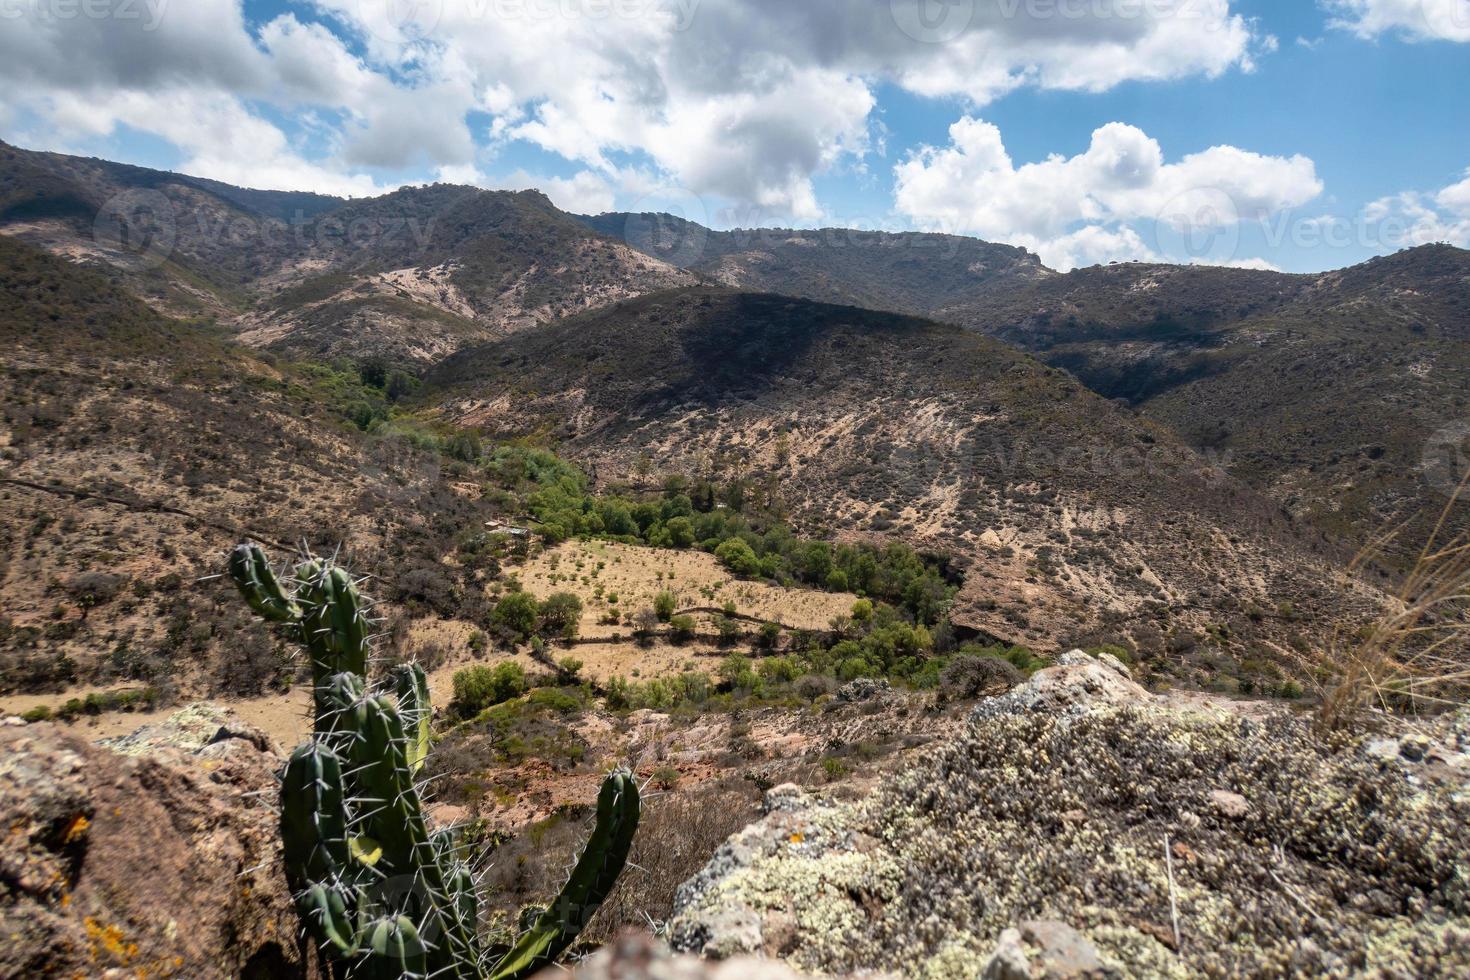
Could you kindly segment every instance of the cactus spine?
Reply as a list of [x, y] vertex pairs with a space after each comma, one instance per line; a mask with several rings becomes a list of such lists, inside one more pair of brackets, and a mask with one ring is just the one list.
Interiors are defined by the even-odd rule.
[[243, 543], [230, 555], [229, 573], [251, 608], [306, 649], [313, 673], [314, 735], [290, 756], [282, 779], [280, 823], [286, 874], [304, 928], [341, 976], [372, 978], [439, 977], [455, 980], [518, 980], [553, 962], [570, 945], [610, 891], [626, 862], [640, 814], [639, 792], [631, 774], [621, 770], [608, 776], [599, 795], [595, 828], [560, 896], [495, 962], [477, 932], [479, 908], [470, 871], [452, 830], [429, 831], [416, 778], [429, 749], [431, 712], [426, 676], [417, 664], [397, 666], [377, 686], [367, 684], [371, 631], [369, 607], [348, 572], [333, 563], [308, 558], [282, 583], [259, 547]]

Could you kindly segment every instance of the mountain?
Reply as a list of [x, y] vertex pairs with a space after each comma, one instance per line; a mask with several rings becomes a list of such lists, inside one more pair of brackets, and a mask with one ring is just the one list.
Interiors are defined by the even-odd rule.
[[695, 278], [595, 232], [561, 212], [538, 192], [510, 193], [447, 185], [408, 188], [375, 198], [349, 201], [317, 195], [251, 190], [202, 179], [100, 161], [0, 146], [0, 231], [71, 259], [121, 269], [128, 288], [165, 314], [209, 319], [237, 331], [245, 343], [296, 356], [374, 358], [416, 367], [432, 363], [454, 350], [540, 322], [648, 291], [690, 284]]
[[687, 269], [722, 285], [915, 315], [932, 315], [939, 306], [964, 304], [997, 289], [1015, 288], [1056, 275], [1025, 249], [959, 236], [924, 233], [890, 233], [841, 228], [806, 230], [768, 228], [715, 231], [673, 215], [656, 213], [608, 213], [579, 219], [601, 233], [621, 239], [642, 252]]
[[1286, 643], [1307, 623], [1341, 613], [1327, 587], [1334, 558], [1313, 532], [1294, 526], [1277, 507], [1202, 458], [1163, 427], [1092, 393], [1067, 374], [970, 330], [899, 315], [716, 287], [698, 287], [647, 296], [558, 322], [453, 356], [429, 373], [430, 397], [448, 420], [506, 437], [542, 433], [606, 480], [633, 480], [653, 471], [767, 487], [810, 534], [846, 539], [894, 537], [955, 556], [967, 571], [954, 619], [963, 626], [1000, 639], [1048, 648], [1099, 636], [1121, 636], [1142, 649], [1186, 642], [1195, 630], [1240, 637], [1242, 652], [1259, 642]]
[[992, 336], [1064, 369], [1105, 398], [1121, 400], [1176, 433], [1193, 448], [1310, 524], [1360, 547], [1387, 527], [1407, 521], [1387, 561], [1401, 565], [1412, 560], [1470, 463], [1465, 401], [1470, 369], [1470, 252], [1448, 246], [1423, 246], [1332, 273], [1305, 275], [1217, 267], [1122, 263], [1055, 273], [1021, 250], [951, 236], [780, 230], [716, 232], [672, 216], [610, 214], [584, 220], [655, 255], [666, 255], [724, 284], [925, 316]]
[[1468, 253], [1447, 246], [1425, 247], [1332, 273], [1304, 275], [1212, 267], [1125, 263], [1055, 273], [1025, 250], [957, 236], [824, 230], [759, 229], [718, 232], [670, 215], [610, 213], [588, 218], [562, 213], [543, 195], [434, 184], [361, 200], [250, 190], [158, 171], [0, 146], [0, 230], [72, 259], [121, 273], [120, 284], [164, 313], [219, 324], [250, 346], [300, 358], [376, 360], [422, 372], [454, 354], [529, 328], [643, 295], [704, 283], [934, 319], [996, 338], [1067, 371], [1103, 398], [1121, 400], [1245, 483], [1331, 536], [1359, 547], [1387, 524], [1407, 519], [1401, 565], [1444, 503], [1453, 468], [1470, 464], [1464, 451]]
[[[389, 434], [371, 437], [343, 420], [353, 401], [371, 396], [350, 378], [323, 368], [281, 368], [232, 343], [224, 333], [164, 318], [125, 291], [121, 273], [110, 278], [0, 236], [0, 431], [0, 692], [131, 682], [202, 694], [255, 693], [286, 676], [284, 651], [263, 637], [215, 577], [227, 548], [248, 535], [274, 543], [283, 555], [301, 541], [329, 551], [341, 545], [354, 560], [406, 583], [431, 581], [435, 618], [477, 614], [480, 588], [469, 584], [469, 568], [441, 562], [486, 508], [457, 491], [439, 456]], [[393, 603], [384, 609], [410, 647], [427, 611]]]
[[1124, 400], [1292, 511], [1295, 516], [1358, 544], [1384, 528], [1406, 520], [1395, 562], [1411, 562], [1470, 463], [1466, 399], [1470, 386], [1470, 252], [1448, 246], [1423, 246], [1336, 272], [1304, 276], [1227, 269], [1131, 264], [1080, 270], [938, 315], [1013, 343], [1066, 370], [1103, 396]]

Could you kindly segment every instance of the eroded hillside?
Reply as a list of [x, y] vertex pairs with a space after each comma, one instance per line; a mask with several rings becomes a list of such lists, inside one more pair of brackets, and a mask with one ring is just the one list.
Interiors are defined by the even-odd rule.
[[924, 321], [767, 295], [699, 288], [643, 298], [452, 358], [429, 378], [447, 418], [497, 434], [546, 433], [593, 468], [599, 479], [640, 480], [639, 472], [737, 476], [763, 487], [815, 535], [852, 539], [890, 535], [963, 556], [966, 573], [955, 622], [1005, 640], [1051, 648], [1075, 639], [1120, 636], [1162, 658], [1176, 657], [1207, 635], [1243, 656], [1289, 645], [1293, 635], [1344, 611], [1328, 558], [1271, 505], [1174, 438], [1167, 430], [1094, 395], [1069, 376], [972, 332]]

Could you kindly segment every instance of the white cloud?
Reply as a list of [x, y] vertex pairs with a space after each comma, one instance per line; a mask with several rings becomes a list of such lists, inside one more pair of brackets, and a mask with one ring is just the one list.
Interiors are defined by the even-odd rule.
[[1386, 34], [1394, 35], [1413, 40], [1442, 40], [1470, 44], [1470, 0], [1323, 0], [1324, 6], [1334, 14], [1332, 26], [1348, 30], [1366, 39], [1374, 39]]
[[544, 192], [559, 209], [578, 214], [599, 214], [615, 208], [615, 190], [605, 179], [589, 170], [580, 171], [569, 178], [550, 177], [530, 174], [524, 170], [518, 170], [504, 177], [488, 177], [472, 165], [443, 167], [438, 170], [437, 179], [445, 183], [466, 184], [493, 190], [538, 190]]
[[[310, 24], [288, 14], [254, 27], [242, 13], [241, 0], [92, 0], [142, 11], [139, 19], [46, 17], [43, 4], [22, 4], [0, 32], [0, 118], [18, 111], [39, 115], [59, 138], [66, 132], [53, 108], [79, 100], [93, 103], [91, 133], [125, 121], [104, 111], [125, 102], [134, 107], [127, 122], [163, 136], [178, 128], [157, 121], [183, 98], [222, 106], [262, 139], [213, 152], [190, 141], [190, 152], [220, 175], [233, 170], [323, 186], [334, 181], [364, 187], [372, 169], [413, 176], [442, 167], [473, 166], [479, 144], [526, 140], [619, 184], [631, 158], [657, 171], [659, 181], [775, 217], [821, 218], [812, 178], [846, 164], [859, 168], [873, 146], [875, 91], [880, 84], [981, 104], [1020, 87], [1098, 91], [1129, 81], [1162, 80], [1251, 69], [1253, 53], [1273, 46], [1224, 0], [1015, 0], [950, 4], [964, 20], [934, 27], [916, 16], [922, 0], [436, 0], [411, 4], [361, 0], [304, 0], [297, 10], [327, 18]], [[272, 112], [330, 127], [312, 154], [290, 147]], [[360, 45], [349, 48], [333, 30], [349, 32]]]
[[1411, 191], [1375, 200], [1363, 211], [1363, 221], [1372, 232], [1374, 241], [1381, 249], [1444, 242], [1470, 249], [1470, 170], [1466, 170], [1462, 180], [1432, 194]]
[[1265, 156], [1229, 146], [1217, 146], [1166, 164], [1160, 144], [1135, 127], [1115, 122], [1094, 131], [1088, 150], [1074, 157], [1053, 156], [1041, 162], [1015, 166], [1006, 150], [998, 127], [967, 115], [951, 126], [948, 147], [923, 147], [895, 167], [895, 203], [897, 210], [922, 226], [1022, 245], [1036, 250], [1048, 264], [1064, 269], [1102, 261], [1157, 258], [1131, 223], [1156, 221], [1178, 234], [1230, 232], [1243, 221], [1260, 219], [1315, 198], [1323, 190], [1310, 158]]

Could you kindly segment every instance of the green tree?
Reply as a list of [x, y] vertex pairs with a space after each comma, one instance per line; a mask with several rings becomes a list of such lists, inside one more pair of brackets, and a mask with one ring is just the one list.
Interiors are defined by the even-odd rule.
[[731, 538], [718, 546], [714, 554], [728, 570], [739, 576], [746, 577], [754, 576], [759, 570], [760, 566], [759, 560], [748, 543], [740, 538]]
[[658, 593], [655, 597], [653, 607], [658, 620], [662, 622], [669, 622], [676, 610], [676, 598], [671, 591], [665, 590]]
[[491, 667], [484, 665], [475, 665], [456, 672], [452, 678], [454, 708], [463, 717], [473, 716], [486, 708], [518, 697], [524, 693], [527, 687], [525, 671], [515, 662], [505, 661]]
[[557, 592], [540, 604], [539, 613], [539, 633], [545, 636], [569, 639], [575, 638], [583, 608], [583, 604], [578, 596], [569, 592]]
[[535, 630], [540, 612], [539, 605], [533, 596], [523, 591], [513, 591], [502, 597], [491, 613], [490, 622], [503, 635], [514, 641], [523, 642], [528, 639]]
[[669, 538], [669, 542], [672, 547], [681, 549], [688, 548], [694, 545], [696, 538], [693, 524], [690, 518], [686, 516], [677, 516], [669, 519], [664, 525]]

